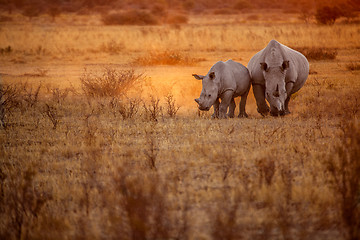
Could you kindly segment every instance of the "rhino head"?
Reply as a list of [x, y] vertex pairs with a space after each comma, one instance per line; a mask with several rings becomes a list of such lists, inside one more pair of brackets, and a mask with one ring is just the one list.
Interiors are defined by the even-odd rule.
[[199, 98], [195, 99], [199, 106], [198, 106], [200, 110], [208, 111], [215, 102], [218, 97], [218, 85], [216, 82], [216, 77], [215, 72], [211, 72], [205, 76], [201, 75], [193, 74], [194, 77], [198, 80], [202, 80], [202, 90]]
[[289, 61], [285, 61], [279, 66], [270, 66], [264, 62], [260, 63], [263, 74], [265, 81], [265, 99], [269, 102], [270, 106], [270, 111], [271, 115], [276, 116], [285, 114], [285, 102], [287, 95], [285, 84], [285, 79], [286, 73], [289, 67]]

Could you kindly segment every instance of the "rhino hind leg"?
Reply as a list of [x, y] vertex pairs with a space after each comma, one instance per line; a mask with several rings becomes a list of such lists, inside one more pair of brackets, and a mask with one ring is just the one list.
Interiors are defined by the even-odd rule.
[[236, 104], [234, 98], [232, 98], [230, 103], [229, 106], [228, 117], [230, 118], [234, 118], [234, 114], [236, 106]]
[[269, 112], [269, 107], [266, 102], [265, 99], [265, 87], [261, 85], [257, 84], [253, 84], [253, 92], [256, 100], [257, 106], [257, 111], [263, 116], [267, 115]]
[[238, 116], [239, 118], [246, 117], [247, 119], [248, 115], [249, 114], [247, 114], [245, 109], [247, 98], [250, 88], [250, 85], [248, 89], [242, 96], [241, 94], [241, 98], [239, 106], [239, 114]]

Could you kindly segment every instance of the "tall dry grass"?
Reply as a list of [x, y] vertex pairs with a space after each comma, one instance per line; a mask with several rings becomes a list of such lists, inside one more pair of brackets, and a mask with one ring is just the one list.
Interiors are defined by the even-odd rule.
[[[271, 39], [275, 39], [289, 46], [300, 47], [352, 48], [359, 47], [359, 34], [355, 25], [320, 26], [308, 24], [293, 24], [261, 25], [232, 22], [213, 26], [209, 29], [206, 24], [194, 24], [190, 23], [179, 28], [168, 26], [154, 26], [148, 27], [132, 26], [55, 26], [49, 31], [38, 25], [13, 25], [9, 28], [4, 28], [0, 38], [0, 46], [6, 47], [10, 46], [14, 53], [24, 53], [34, 55], [41, 54], [38, 50], [40, 46], [45, 55], [56, 56], [62, 56], [78, 54], [84, 55], [103, 52], [104, 43], [111, 42], [121, 46], [122, 51], [130, 52], [137, 51], [166, 51], [170, 49], [180, 51], [211, 51], [256, 50], [263, 48]], [[194, 18], [193, 23], [198, 19]]]
[[[310, 99], [301, 96], [295, 99], [296, 104], [304, 107], [298, 108], [299, 114], [283, 118], [259, 118], [223, 120], [210, 120], [193, 115], [174, 117], [161, 112], [177, 100], [172, 98], [162, 99], [153, 98], [150, 102], [139, 103], [138, 110], [131, 118], [122, 117], [113, 99], [97, 97], [89, 99], [85, 93], [69, 93], [59, 98], [53, 96], [55, 89], [48, 91], [39, 91], [36, 104], [28, 104], [29, 92], [20, 91], [16, 98], [19, 104], [8, 106], [6, 114], [6, 128], [1, 129], [1, 213], [1, 237], [9, 239], [66, 237], [99, 238], [106, 236], [123, 239], [155, 238], [172, 239], [206, 238], [247, 239], [301, 239], [305, 238], [356, 239], [358, 183], [357, 174], [357, 133], [359, 112], [334, 114], [330, 117], [322, 104], [312, 105]], [[356, 103], [356, 98], [347, 98], [340, 102], [334, 102], [332, 108], [339, 110]], [[316, 93], [318, 85], [307, 85], [307, 93]], [[329, 89], [333, 97], [342, 97], [342, 93]], [[329, 95], [319, 95], [317, 100], [325, 102]], [[4, 92], [5, 99], [11, 98], [11, 92]], [[22, 85], [11, 85], [15, 89], [22, 89]], [[351, 123], [349, 128], [343, 126], [344, 121]], [[326, 87], [328, 83], [319, 83], [319, 87]], [[32, 99], [37, 92], [31, 91]], [[53, 118], [58, 120], [54, 126]]]

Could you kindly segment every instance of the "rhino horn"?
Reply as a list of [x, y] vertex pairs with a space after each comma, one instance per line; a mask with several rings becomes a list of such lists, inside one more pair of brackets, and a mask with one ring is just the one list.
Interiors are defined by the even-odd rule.
[[274, 97], [279, 97], [279, 89], [278, 84], [275, 91], [273, 94]]

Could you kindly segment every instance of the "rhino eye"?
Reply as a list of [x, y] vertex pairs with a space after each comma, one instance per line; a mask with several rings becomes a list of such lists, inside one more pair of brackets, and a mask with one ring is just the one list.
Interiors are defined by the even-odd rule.
[[209, 94], [208, 97], [211, 97], [211, 94]]

